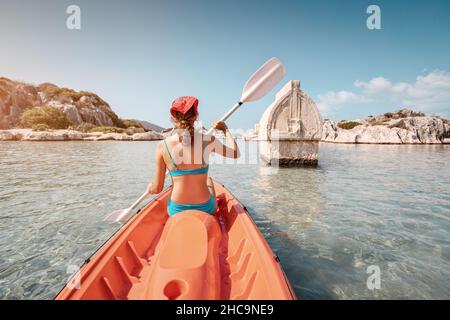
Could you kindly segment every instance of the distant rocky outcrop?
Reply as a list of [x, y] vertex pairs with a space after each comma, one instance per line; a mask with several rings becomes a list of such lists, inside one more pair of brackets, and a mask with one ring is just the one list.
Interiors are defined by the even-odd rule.
[[145, 129], [152, 130], [156, 132], [161, 133], [166, 129], [155, 124], [151, 123], [147, 121], [140, 120], [136, 120], [134, 121], [138, 121]]
[[64, 111], [71, 123], [75, 126], [85, 123], [92, 124], [96, 126], [113, 126], [122, 127], [121, 119], [114, 113], [109, 104], [94, 93], [83, 91], [78, 92], [67, 88], [62, 88], [50, 83], [45, 83], [38, 85], [33, 85], [8, 79], [4, 77], [0, 77], [0, 129], [7, 129], [17, 127], [20, 125], [21, 116], [24, 111], [31, 108], [45, 105], [56, 107]]
[[425, 114], [408, 109], [402, 109], [395, 112], [386, 113], [378, 116], [370, 116], [366, 119], [360, 120], [344, 121], [336, 122], [329, 120], [323, 121], [322, 141], [326, 142], [341, 143], [393, 144], [441, 144], [447, 141], [450, 136], [450, 121], [437, 116], [426, 116]]

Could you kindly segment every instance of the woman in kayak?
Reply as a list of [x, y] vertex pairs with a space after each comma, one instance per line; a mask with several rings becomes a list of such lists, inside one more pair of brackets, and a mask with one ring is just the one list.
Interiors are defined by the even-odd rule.
[[168, 202], [168, 215], [173, 215], [184, 210], [197, 210], [214, 214], [216, 205], [215, 200], [215, 194], [212, 181], [208, 176], [209, 162], [209, 156], [214, 153], [230, 158], [238, 158], [241, 154], [234, 138], [223, 121], [217, 121], [213, 124], [213, 128], [224, 133], [229, 147], [223, 144], [212, 136], [204, 136], [202, 132], [194, 131], [194, 124], [198, 117], [198, 98], [186, 96], [178, 98], [173, 102], [170, 109], [171, 119], [175, 128], [175, 133], [158, 144], [156, 152], [156, 173], [153, 182], [149, 184], [148, 189], [149, 194], [157, 194], [163, 191], [166, 167], [172, 178], [173, 186], [171, 195]]

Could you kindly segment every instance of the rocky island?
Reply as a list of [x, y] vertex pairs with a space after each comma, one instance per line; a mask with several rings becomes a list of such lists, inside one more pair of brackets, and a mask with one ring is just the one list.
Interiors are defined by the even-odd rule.
[[76, 140], [99, 141], [108, 140], [131, 141], [156, 140], [162, 139], [162, 134], [151, 129], [159, 127], [151, 123], [122, 119], [115, 113], [107, 102], [94, 93], [85, 91], [78, 92], [67, 88], [62, 88], [50, 83], [35, 85], [11, 80], [0, 76], [0, 141], [20, 140], [31, 141], [53, 141]]
[[369, 116], [368, 118], [360, 120], [342, 121], [337, 122], [329, 120], [324, 120], [322, 128], [322, 142], [343, 143], [382, 144], [440, 144], [450, 142], [450, 121], [437, 116], [427, 116], [423, 113], [404, 108], [395, 112], [391, 112], [376, 116]]

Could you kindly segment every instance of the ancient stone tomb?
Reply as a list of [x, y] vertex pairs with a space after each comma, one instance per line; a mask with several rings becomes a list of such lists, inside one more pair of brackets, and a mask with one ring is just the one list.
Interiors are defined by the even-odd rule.
[[300, 166], [305, 165], [312, 166], [316, 166], [318, 162], [319, 140], [320, 142], [322, 131], [322, 120], [318, 109], [314, 101], [301, 90], [299, 80], [290, 80], [276, 95], [276, 99], [265, 111], [257, 127], [258, 140], [260, 141], [260, 156], [263, 161], [270, 165], [291, 166]]

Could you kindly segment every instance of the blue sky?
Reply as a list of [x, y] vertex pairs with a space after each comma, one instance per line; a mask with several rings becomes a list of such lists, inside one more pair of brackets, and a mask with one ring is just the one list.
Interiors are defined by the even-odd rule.
[[[33, 83], [49, 82], [79, 90], [91, 90], [104, 98], [121, 117], [147, 120], [163, 126], [169, 126], [168, 107], [173, 99], [182, 95], [193, 95], [199, 97], [201, 117], [206, 124], [219, 117], [240, 97], [241, 89], [247, 79], [264, 61], [273, 56], [279, 57], [289, 70], [285, 80], [301, 79], [303, 89], [318, 104], [324, 118], [339, 119], [360, 118], [393, 110], [402, 106], [450, 117], [450, 1], [373, 1], [358, 0], [280, 1], [206, 1], [201, 0], [183, 1], [112, 1], [102, 0], [8, 1], [0, 0], [0, 38], [2, 42], [0, 53], [0, 76]], [[228, 121], [231, 128], [252, 128], [283, 84], [280, 84], [262, 100], [245, 106]], [[81, 30], [66, 29], [66, 9], [71, 3], [81, 7]], [[370, 30], [366, 27], [367, 7], [376, 3], [381, 9], [382, 30]]]

